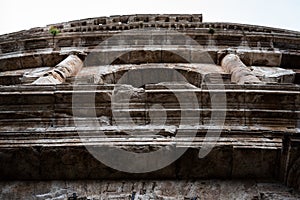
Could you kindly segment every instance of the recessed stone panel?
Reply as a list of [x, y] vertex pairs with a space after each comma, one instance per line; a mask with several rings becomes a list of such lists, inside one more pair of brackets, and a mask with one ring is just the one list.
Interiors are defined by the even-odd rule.
[[280, 159], [279, 161], [280, 150], [270, 150], [272, 149], [266, 150], [262, 149], [240, 148], [233, 148], [233, 160], [232, 177], [235, 178], [239, 177], [240, 178], [268, 180], [273, 179], [278, 179], [279, 173]]

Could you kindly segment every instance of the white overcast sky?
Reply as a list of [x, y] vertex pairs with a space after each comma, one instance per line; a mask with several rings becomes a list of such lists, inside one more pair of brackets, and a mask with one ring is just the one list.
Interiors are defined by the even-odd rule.
[[243, 23], [268, 26], [288, 29], [300, 31], [300, 0], [84, 0], [80, 1], [70, 0], [0, 0], [1, 9], [0, 16], [0, 34], [12, 32], [35, 27], [41, 27], [48, 24], [93, 17], [130, 14], [172, 14], [198, 14], [202, 13], [205, 22], [230, 22]]

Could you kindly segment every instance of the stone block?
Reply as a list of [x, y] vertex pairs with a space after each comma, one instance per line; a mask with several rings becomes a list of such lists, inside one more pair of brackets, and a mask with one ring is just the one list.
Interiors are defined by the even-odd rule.
[[21, 69], [22, 68], [22, 64], [21, 59], [20, 57], [10, 57], [12, 58], [0, 59], [0, 71], [5, 71]]
[[280, 150], [272, 150], [256, 149], [238, 148], [234, 148], [232, 155], [232, 178], [237, 178], [237, 177], [246, 179], [271, 180], [278, 179], [279, 173], [280, 159], [279, 161]]
[[21, 148], [1, 148], [0, 153], [0, 179], [3, 180], [32, 180], [36, 179], [40, 177], [40, 160], [38, 149], [34, 148], [23, 148], [19, 147]]
[[189, 63], [190, 61], [190, 51], [187, 49], [178, 49], [174, 50], [170, 49], [172, 50], [163, 50], [161, 53], [161, 62], [164, 63]]
[[133, 64], [150, 63], [160, 63], [162, 58], [161, 51], [155, 50], [149, 50], [151, 51], [145, 50], [139, 50], [137, 51], [132, 51], [130, 52], [129, 63]]
[[259, 91], [245, 90], [245, 106], [246, 104], [248, 109], [256, 109], [277, 110], [293, 110], [295, 109], [295, 105], [296, 93], [292, 92], [290, 94], [284, 93], [286, 92], [282, 93], [281, 91], [277, 91], [263, 90]]
[[282, 56], [281, 52], [276, 51], [274, 52], [253, 52], [252, 59], [252, 65], [263, 66], [268, 66], [277, 67], [281, 65]]
[[217, 52], [213, 51], [208, 51], [204, 49], [197, 50], [192, 49], [191, 51], [190, 60], [191, 63], [202, 63], [213, 64], [217, 63]]
[[49, 47], [48, 45], [48, 41], [44, 39], [40, 39], [42, 40], [31, 40], [25, 41], [24, 46], [25, 50], [41, 49], [43, 49]]
[[181, 178], [187, 179], [191, 178], [204, 179], [218, 178], [223, 179], [227, 179], [231, 177], [232, 163], [232, 148], [228, 147], [215, 147], [206, 157], [202, 159], [198, 157], [199, 149], [189, 149], [178, 161], [178, 177]]

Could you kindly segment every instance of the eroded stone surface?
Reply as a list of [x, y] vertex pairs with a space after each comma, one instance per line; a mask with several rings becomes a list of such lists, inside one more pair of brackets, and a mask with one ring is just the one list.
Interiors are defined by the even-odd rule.
[[226, 72], [231, 74], [231, 81], [235, 83], [241, 84], [248, 83], [260, 83], [261, 81], [245, 66], [237, 55], [231, 54], [229, 54], [225, 56], [222, 61], [221, 64], [225, 71]]
[[[74, 194], [83, 198], [106, 199], [212, 199], [289, 199], [298, 198], [297, 194], [279, 184], [270, 184], [275, 180], [299, 189], [299, 109], [300, 101], [299, 86], [292, 84], [262, 84], [245, 65], [252, 65], [293, 68], [299, 68], [300, 48], [299, 32], [264, 27], [226, 23], [202, 23], [202, 15], [132, 15], [87, 19], [58, 24], [57, 28], [61, 29], [61, 33], [54, 38], [49, 34], [47, 27], [0, 36], [0, 103], [0, 180], [50, 180], [43, 182], [2, 182], [0, 199], [65, 199]], [[173, 147], [175, 143], [178, 148], [189, 148], [178, 160], [162, 169], [154, 172], [143, 174], [131, 174], [117, 171], [95, 159], [84, 147], [90, 145], [97, 145], [103, 149], [113, 146], [127, 151], [139, 153], [149, 153], [163, 147]], [[221, 136], [208, 156], [202, 159], [198, 156], [208, 129], [221, 130]], [[128, 71], [132, 71], [135, 82], [121, 82], [122, 86], [117, 104], [113, 107], [111, 98], [117, 83]], [[222, 108], [226, 101], [226, 118], [223, 126], [215, 126], [223, 119], [218, 115], [212, 122], [211, 115]], [[195, 94], [199, 108], [187, 109], [179, 103], [176, 92], [183, 96], [182, 105], [191, 105], [191, 94]], [[34, 83], [50, 84], [53, 86], [39, 85], [23, 85], [45, 73], [45, 67], [50, 67], [47, 74]], [[182, 122], [181, 115], [184, 111], [195, 115]], [[83, 100], [74, 104], [72, 97], [78, 93]], [[133, 30], [121, 38], [116, 34], [128, 29]], [[219, 181], [213, 179], [247, 179], [247, 181]], [[188, 136], [193, 130], [197, 133], [191, 144]], [[94, 179], [118, 179], [118, 181], [86, 181]], [[180, 79], [169, 71], [177, 72], [187, 80]], [[85, 68], [81, 69], [86, 54], [92, 59], [85, 61]], [[153, 179], [173, 179], [169, 181], [149, 181]], [[78, 131], [84, 132], [84, 140], [78, 136]], [[146, 27], [156, 30], [147, 35]], [[224, 55], [222, 67], [216, 65]], [[64, 60], [71, 53], [78, 52], [79, 56], [71, 56]], [[195, 125], [190, 123], [196, 117], [199, 124]], [[74, 105], [80, 115], [74, 117]], [[113, 117], [117, 113], [121, 127]], [[78, 126], [73, 119], [81, 121], [83, 126]], [[74, 82], [79, 83], [76, 91], [73, 87]], [[147, 179], [147, 181], [130, 181], [135, 179]], [[236, 53], [225, 56], [222, 52]], [[210, 142], [217, 139], [209, 135]], [[219, 98], [223, 92], [227, 98]], [[177, 138], [179, 130], [184, 134]], [[223, 81], [220, 89], [218, 79]], [[132, 118], [133, 124], [129, 124], [129, 117]], [[189, 39], [182, 37], [182, 31]], [[268, 184], [259, 183], [264, 179]], [[65, 179], [70, 181], [51, 181]], [[148, 73], [141, 73], [140, 69], [144, 70]], [[95, 103], [91, 107], [91, 98]], [[100, 123], [89, 123], [94, 120]], [[139, 160], [145, 163], [150, 160]], [[255, 183], [252, 179], [260, 180]], [[145, 80], [150, 82], [141, 84]]]
[[251, 69], [253, 74], [260, 78], [261, 81], [266, 82], [288, 83], [294, 83], [295, 75], [296, 74], [293, 70], [289, 70], [281, 68], [273, 67], [262, 67], [252, 66]]
[[0, 199], [16, 199], [39, 200], [65, 200], [75, 196], [79, 199], [102, 200], [124, 199], [143, 200], [193, 200], [197, 199], [214, 200], [229, 200], [233, 199], [248, 200], [279, 200], [284, 199], [295, 200], [300, 198], [300, 194], [278, 183], [262, 183], [254, 181], [233, 181], [205, 180], [193, 181], [189, 180], [183, 181], [170, 180], [166, 181], [148, 180], [143, 181], [128, 180], [124, 181], [59, 181], [37, 182], [0, 182], [1, 187], [0, 194]]
[[64, 82], [69, 77], [74, 76], [80, 71], [83, 66], [83, 62], [82, 61], [78, 56], [74, 55], [69, 55], [68, 57], [57, 65], [56, 65], [54, 69], [45, 73], [39, 78], [32, 83], [32, 84], [37, 85], [41, 85], [60, 84]]
[[[201, 85], [205, 78], [207, 76], [211, 74], [226, 74], [220, 66], [213, 64], [166, 64], [156, 63], [158, 64], [148, 63], [150, 64], [132, 65], [114, 65], [91, 67], [87, 67], [83, 68], [77, 76], [75, 81], [78, 83], [106, 84], [114, 84], [118, 83], [119, 79], [123, 77], [122, 81], [128, 84], [131, 82], [151, 82], [151, 77], [155, 83], [172, 81], [175, 82], [180, 82], [185, 81], [198, 87]], [[124, 76], [130, 73], [132, 80], [124, 80]]]

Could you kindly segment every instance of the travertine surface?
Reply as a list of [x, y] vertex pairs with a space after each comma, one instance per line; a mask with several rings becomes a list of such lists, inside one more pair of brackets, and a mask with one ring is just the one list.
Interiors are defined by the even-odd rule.
[[209, 200], [230, 200], [234, 199], [241, 200], [295, 200], [300, 198], [300, 194], [291, 189], [284, 186], [278, 183], [267, 183], [252, 181], [231, 181], [209, 180], [202, 180], [194, 181], [188, 180], [184, 181], [172, 180], [161, 181], [157, 180], [147, 180], [143, 181], [127, 180], [122, 181], [61, 181], [27, 182], [0, 182], [0, 198], [8, 200], [13, 199], [40, 200], [66, 200], [76, 196], [78, 200], [154, 200], [198, 200], [202, 199]]
[[[299, 199], [299, 195], [284, 185], [300, 190], [300, 91], [299, 87], [300, 49], [300, 32], [257, 26], [228, 23], [202, 23], [202, 15], [126, 15], [79, 20], [54, 25], [62, 32], [53, 38], [49, 31], [49, 26], [0, 36], [0, 182], [0, 199], [68, 199], [74, 192], [82, 199], [204, 199]], [[149, 153], [163, 147], [173, 148], [175, 143], [178, 149], [189, 148], [180, 158], [162, 169], [148, 173], [126, 173], [105, 165], [90, 154], [85, 147], [94, 146], [107, 150], [110, 146], [136, 153]], [[251, 71], [250, 66], [283, 68], [286, 73], [276, 73], [276, 78], [284, 81], [258, 80], [263, 76]], [[198, 157], [209, 128], [214, 132], [220, 131], [220, 139], [214, 135], [207, 137], [210, 144], [216, 141], [214, 149], [204, 158]], [[129, 70], [134, 78], [134, 83], [118, 82]], [[111, 103], [116, 86], [123, 88], [116, 104]], [[132, 168], [141, 163], [151, 164], [151, 160], [144, 159], [125, 164]], [[191, 105], [192, 93], [199, 108], [190, 109], [185, 105]], [[73, 100], [76, 94], [83, 98], [77, 105]], [[286, 76], [287, 69], [292, 74], [296, 72], [293, 80]], [[180, 120], [183, 113], [191, 114], [190, 118]], [[183, 96], [181, 105], [175, 93]], [[84, 126], [78, 126], [74, 120], [80, 120]], [[35, 81], [45, 83], [40, 85], [30, 84]], [[188, 137], [192, 131], [196, 133], [194, 138]], [[79, 136], [80, 130], [84, 135], [84, 140]], [[226, 118], [222, 122], [222, 114], [226, 113]], [[175, 72], [185, 78], [180, 80]], [[47, 76], [47, 82], [40, 81]], [[82, 115], [76, 116], [74, 110]], [[198, 124], [190, 123], [196, 119]], [[118, 116], [118, 121], [113, 117]]]
[[239, 57], [236, 55], [232, 54], [228, 54], [222, 59], [221, 64], [221, 65], [224, 69], [224, 71], [230, 74], [231, 74], [231, 80], [233, 83], [242, 84], [248, 83], [250, 84], [261, 83], [261, 81], [252, 73], [250, 69], [247, 68], [245, 64], [243, 64]]
[[45, 85], [58, 84], [65, 82], [66, 79], [72, 76], [76, 76], [76, 74], [80, 71], [83, 66], [83, 64], [82, 60], [75, 55], [69, 55], [68, 57], [57, 65], [56, 65], [54, 69], [45, 73], [31, 84], [41, 85]]
[[268, 82], [287, 83], [293, 83], [295, 79], [295, 74], [297, 73], [292, 70], [285, 69], [276, 67], [265, 67], [251, 66], [252, 72], [255, 75], [262, 81], [264, 82]]

